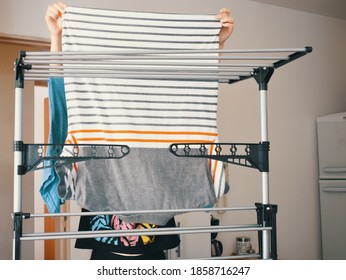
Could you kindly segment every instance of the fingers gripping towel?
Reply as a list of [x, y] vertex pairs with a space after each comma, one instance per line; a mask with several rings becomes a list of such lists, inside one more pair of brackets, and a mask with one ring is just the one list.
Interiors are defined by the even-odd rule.
[[[222, 170], [222, 163], [201, 159], [176, 157], [169, 152], [168, 148], [171, 143], [190, 142], [213, 143], [217, 138], [217, 118], [218, 82], [213, 80], [201, 81], [185, 79], [170, 80], [157, 78], [143, 79], [140, 75], [135, 78], [65, 78], [65, 87], [68, 116], [68, 135], [67, 142], [81, 144], [127, 144], [131, 150], [128, 156], [121, 159], [93, 160], [78, 163], [77, 178], [68, 182], [75, 182], [75, 198], [80, 206], [90, 211], [109, 210], [146, 210], [196, 208], [214, 204], [218, 195], [225, 193], [225, 182]], [[63, 51], [114, 51], [137, 50], [202, 49], [218, 49], [220, 22], [212, 15], [190, 15], [134, 12], [68, 7], [63, 17]], [[127, 215], [121, 218], [129, 222], [142, 222], [158, 224], [164, 224], [177, 213]], [[218, 54], [205, 54], [215, 56], [213, 62], [218, 63]]]

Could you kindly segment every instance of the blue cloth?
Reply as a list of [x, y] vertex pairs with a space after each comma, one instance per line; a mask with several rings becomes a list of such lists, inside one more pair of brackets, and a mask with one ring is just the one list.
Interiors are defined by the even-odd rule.
[[[50, 129], [48, 139], [48, 144], [62, 144], [65, 142], [67, 135], [67, 117], [66, 100], [64, 86], [64, 78], [49, 78], [48, 83], [49, 106], [50, 114]], [[40, 193], [50, 213], [56, 213], [60, 212], [60, 205], [64, 203], [59, 196], [57, 187], [60, 180], [53, 166], [45, 168], [43, 172], [42, 184], [40, 188]], [[53, 146], [48, 146], [46, 153], [47, 156], [55, 154]], [[48, 161], [49, 166], [53, 164]]]

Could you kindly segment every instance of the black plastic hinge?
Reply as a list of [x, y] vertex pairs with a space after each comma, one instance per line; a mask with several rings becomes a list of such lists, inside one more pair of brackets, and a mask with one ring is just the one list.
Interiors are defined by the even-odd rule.
[[24, 142], [22, 141], [14, 141], [13, 146], [13, 150], [16, 151], [24, 151]]
[[[23, 160], [22, 162], [24, 162], [25, 156], [25, 150], [26, 146], [23, 141], [14, 141], [13, 146], [13, 147], [14, 152], [22, 152], [22, 156]], [[23, 165], [18, 165], [17, 168], [17, 175], [23, 175], [27, 173], [27, 168]]]
[[265, 226], [269, 226], [270, 227], [275, 225], [277, 210], [278, 212], [278, 206], [274, 204], [269, 204], [255, 203], [258, 219], [259, 224], [263, 226], [265, 223]]
[[269, 172], [269, 158], [270, 142], [266, 141], [265, 142], [261, 142], [259, 146], [258, 147], [258, 162], [257, 164], [261, 172]]
[[268, 88], [268, 83], [274, 72], [274, 68], [272, 67], [261, 67], [255, 69], [252, 75], [258, 84], [259, 86], [259, 90], [267, 90]]
[[20, 227], [23, 217], [23, 213], [21, 212], [16, 212], [12, 214], [13, 222], [14, 222], [13, 224], [14, 230], [16, 230], [21, 229], [21, 225]]
[[32, 67], [33, 66], [29, 64], [25, 64], [24, 60], [26, 56], [26, 52], [25, 51], [21, 51], [20, 54], [20, 56], [17, 60], [16, 58], [15, 67], [15, 87], [18, 88], [24, 88], [24, 74], [25, 70], [30, 70]]
[[27, 172], [27, 170], [25, 166], [23, 165], [18, 165], [17, 168], [17, 175], [25, 175]]

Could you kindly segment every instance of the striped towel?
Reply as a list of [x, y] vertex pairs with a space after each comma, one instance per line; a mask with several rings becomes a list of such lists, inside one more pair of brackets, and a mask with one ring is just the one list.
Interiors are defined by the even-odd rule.
[[[173, 80], [158, 78], [143, 78], [139, 72], [138, 78], [89, 78], [65, 77], [65, 86], [68, 116], [68, 143], [85, 144], [125, 144], [131, 147], [130, 155], [121, 160], [91, 161], [78, 164], [78, 174], [76, 180], [69, 180], [76, 183], [76, 198], [81, 206], [91, 211], [98, 210], [127, 210], [187, 208], [201, 207], [214, 204], [217, 196], [224, 194], [226, 185], [221, 163], [200, 159], [177, 159], [169, 153], [168, 148], [171, 143], [188, 142], [211, 143], [217, 141], [217, 116], [218, 82], [213, 80], [199, 81], [187, 78]], [[68, 7], [63, 17], [63, 51], [126, 51], [194, 49], [217, 49], [219, 45], [218, 35], [221, 24], [211, 15], [190, 15], [135, 12]], [[136, 215], [130, 218], [136, 222], [148, 222], [160, 224], [170, 218], [161, 216]], [[207, 54], [214, 57], [213, 62], [218, 63], [218, 54]], [[138, 70], [149, 67], [145, 65], [137, 65]], [[120, 62], [119, 68], [129, 66]], [[156, 59], [145, 60], [149, 64]], [[181, 63], [188, 62], [191, 55]], [[135, 170], [137, 179], [132, 178]]]

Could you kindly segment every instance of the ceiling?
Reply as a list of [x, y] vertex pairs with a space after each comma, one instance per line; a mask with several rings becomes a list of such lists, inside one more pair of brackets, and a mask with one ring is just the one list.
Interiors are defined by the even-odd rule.
[[288, 8], [302, 11], [321, 15], [346, 20], [346, 0], [250, 0], [252, 1], [271, 5]]

